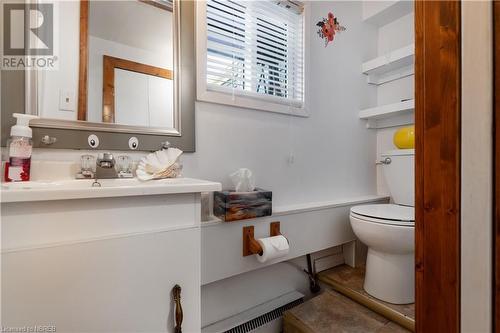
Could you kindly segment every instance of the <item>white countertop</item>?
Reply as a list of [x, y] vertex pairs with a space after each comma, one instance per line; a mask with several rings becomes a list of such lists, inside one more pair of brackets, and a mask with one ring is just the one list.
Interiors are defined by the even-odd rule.
[[130, 179], [99, 179], [100, 187], [92, 187], [93, 179], [52, 181], [35, 181], [12, 183], [2, 183], [0, 201], [4, 203], [38, 201], [80, 199], [114, 197], [137, 196], [150, 195], [177, 194], [218, 191], [222, 189], [220, 183], [189, 178], [177, 178], [146, 181], [140, 181], [135, 178]]
[[[366, 204], [371, 203], [385, 203], [389, 202], [390, 198], [388, 195], [379, 195], [375, 194], [373, 195], [366, 195], [354, 197], [339, 198], [329, 201], [313, 202], [309, 202], [297, 204], [273, 206], [272, 217], [275, 217], [289, 215], [305, 213], [320, 210], [324, 210], [333, 208]], [[202, 226], [210, 226], [227, 223], [214, 216], [210, 220], [202, 221]], [[267, 216], [253, 219], [252, 220], [269, 218]]]

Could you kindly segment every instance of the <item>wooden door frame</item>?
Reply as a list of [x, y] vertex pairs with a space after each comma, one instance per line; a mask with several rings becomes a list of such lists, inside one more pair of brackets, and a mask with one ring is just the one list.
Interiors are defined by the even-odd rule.
[[500, 94], [498, 90], [500, 90], [500, 1], [497, 0], [493, 2], [493, 25], [494, 43], [493, 47], [494, 53], [494, 87], [493, 91], [494, 95], [494, 138], [493, 142], [494, 156], [494, 179], [493, 204], [494, 208], [493, 215], [493, 242], [494, 246], [493, 265], [493, 288], [494, 292], [493, 297], [493, 322], [494, 332], [500, 333], [500, 143]]
[[162, 78], [170, 80], [173, 80], [173, 72], [170, 70], [145, 64], [106, 55], [104, 55], [103, 58], [103, 105], [102, 123], [115, 123], [115, 69], [120, 69], [148, 75]]
[[460, 328], [460, 181], [461, 147], [460, 141], [461, 123], [461, 2], [452, 0], [432, 1], [419, 0], [415, 1], [415, 119], [416, 135], [415, 158], [415, 205], [416, 222], [415, 226], [416, 308], [416, 331], [421, 333], [432, 332], [459, 332]]
[[80, 10], [79, 33], [79, 69], [78, 92], [78, 106], [77, 119], [83, 121], [87, 120], [87, 104], [88, 82], [88, 33], [89, 11], [89, 0], [80, 0]]

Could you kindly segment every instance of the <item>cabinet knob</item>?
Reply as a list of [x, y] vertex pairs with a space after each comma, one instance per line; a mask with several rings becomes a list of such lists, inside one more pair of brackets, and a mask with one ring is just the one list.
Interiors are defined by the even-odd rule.
[[182, 333], [183, 309], [182, 311], [181, 300], [181, 288], [178, 284], [173, 287], [173, 298], [175, 305], [175, 333]]

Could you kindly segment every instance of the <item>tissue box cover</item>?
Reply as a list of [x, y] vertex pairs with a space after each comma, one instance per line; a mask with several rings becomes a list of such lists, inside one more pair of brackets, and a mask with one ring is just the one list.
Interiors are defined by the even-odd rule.
[[247, 219], [272, 215], [272, 191], [267, 191], [262, 189], [256, 188], [256, 190], [251, 192], [219, 191], [214, 192], [214, 215], [226, 222]]

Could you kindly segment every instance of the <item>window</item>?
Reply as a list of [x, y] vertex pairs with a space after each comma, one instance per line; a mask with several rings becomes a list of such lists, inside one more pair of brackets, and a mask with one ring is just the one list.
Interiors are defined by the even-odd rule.
[[[201, 89], [209, 95], [212, 91], [218, 98], [211, 101], [224, 103], [225, 99], [230, 104], [292, 114], [291, 109], [304, 110], [304, 18], [302, 5], [296, 1], [259, 1], [207, 0], [204, 6], [204, 23], [200, 30], [205, 32], [204, 38], [206, 54], [201, 64], [203, 71], [199, 80], [203, 80]], [[243, 103], [235, 103], [238, 99]]]

